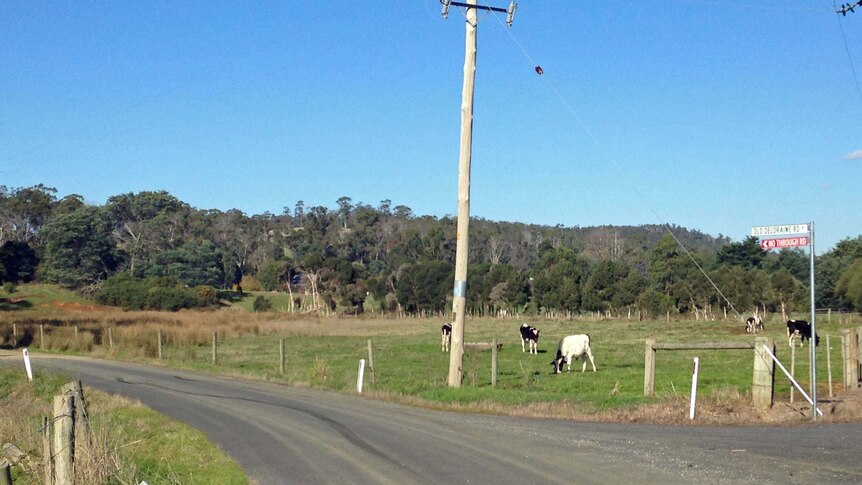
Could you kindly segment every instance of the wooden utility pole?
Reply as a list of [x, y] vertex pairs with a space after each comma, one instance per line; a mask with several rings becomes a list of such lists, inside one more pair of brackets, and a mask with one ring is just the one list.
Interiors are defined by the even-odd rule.
[[[477, 13], [475, 8], [468, 7], [466, 18], [466, 36], [464, 74], [462, 94], [458, 189], [458, 208], [456, 242], [456, 259], [453, 298], [454, 323], [451, 336], [450, 359], [448, 382], [449, 387], [461, 387], [463, 375], [463, 341], [466, 303], [469, 215], [470, 180], [472, 140], [473, 106], [477, 45]], [[475, 0], [468, 0], [469, 3], [475, 6]]]
[[477, 47], [477, 9], [492, 11], [508, 13], [507, 22], [510, 26], [516, 6], [514, 0], [507, 9], [476, 5], [476, 0], [469, 0], [465, 3], [443, 0], [443, 16], [447, 18], [449, 6], [466, 7], [466, 33], [464, 75], [462, 93], [458, 189], [458, 208], [456, 242], [456, 259], [453, 294], [453, 305], [454, 321], [451, 335], [450, 362], [448, 378], [449, 387], [460, 387], [463, 379], [463, 359], [464, 347], [463, 343], [467, 285], [469, 216], [470, 198], [470, 178], [472, 147], [473, 105]]

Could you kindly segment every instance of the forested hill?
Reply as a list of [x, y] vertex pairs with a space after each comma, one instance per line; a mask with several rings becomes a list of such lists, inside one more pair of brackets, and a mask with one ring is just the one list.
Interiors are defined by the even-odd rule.
[[[171, 279], [184, 287], [202, 286], [290, 291], [301, 295], [312, 291], [321, 304], [337, 311], [361, 312], [368, 309], [413, 312], [445, 312], [452, 287], [455, 252], [455, 217], [416, 216], [409, 207], [385, 200], [373, 206], [342, 197], [330, 208], [297, 202], [279, 214], [248, 215], [239, 210], [199, 210], [163, 191], [121, 194], [109, 198], [103, 206], [91, 206], [75, 195], [57, 199], [55, 189], [42, 186], [0, 190], [0, 281], [37, 279], [77, 289], [96, 289], [113, 276]], [[652, 225], [636, 226], [562, 227], [473, 219], [470, 226], [468, 301], [472, 312], [620, 312], [635, 308], [645, 313], [711, 311], [726, 305], [670, 234], [669, 230], [724, 289], [736, 307], [799, 305], [807, 272], [806, 258], [798, 251], [764, 254], [752, 238], [739, 243], [681, 227]], [[834, 306], [852, 304], [850, 296], [839, 294], [838, 280], [862, 252], [862, 239], [845, 241], [821, 258], [836, 260], [826, 279], [832, 283], [822, 294], [824, 304]]]

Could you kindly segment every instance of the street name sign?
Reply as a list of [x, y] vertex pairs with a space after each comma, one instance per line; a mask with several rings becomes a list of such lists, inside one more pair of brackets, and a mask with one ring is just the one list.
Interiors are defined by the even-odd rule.
[[752, 227], [751, 235], [756, 237], [782, 235], [803, 234], [809, 233], [809, 224], [791, 224], [789, 225], [761, 226]]
[[781, 238], [767, 239], [762, 239], [760, 242], [761, 250], [780, 249], [792, 247], [808, 246], [809, 242], [808, 236], [802, 236], [798, 237]]

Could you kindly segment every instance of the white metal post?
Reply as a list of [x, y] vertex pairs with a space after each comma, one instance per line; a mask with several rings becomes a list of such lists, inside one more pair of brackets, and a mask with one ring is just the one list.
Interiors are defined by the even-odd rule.
[[810, 354], [810, 361], [812, 418], [813, 422], [817, 420], [817, 392], [816, 388], [817, 384], [816, 373], [816, 349], [817, 345], [815, 299], [815, 271], [814, 226], [814, 222], [809, 223], [810, 263], [810, 301], [811, 339], [809, 340]]
[[28, 349], [24, 347], [23, 352], [23, 356], [25, 365], [25, 369], [28, 377], [28, 381], [32, 383], [33, 377], [32, 369]]
[[699, 358], [694, 356], [693, 365], [693, 372], [691, 388], [690, 409], [689, 417], [692, 421], [694, 418], [697, 387], [698, 376], [699, 366]]
[[365, 359], [360, 359], [359, 363], [359, 367], [357, 381], [357, 390], [361, 395], [363, 384], [363, 380], [365, 364]]

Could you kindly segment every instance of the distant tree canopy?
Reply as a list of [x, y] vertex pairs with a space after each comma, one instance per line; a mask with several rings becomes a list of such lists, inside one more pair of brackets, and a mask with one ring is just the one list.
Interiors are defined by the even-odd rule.
[[[104, 206], [90, 206], [77, 194], [57, 200], [54, 188], [41, 185], [23, 188], [0, 187], [0, 282], [50, 281], [73, 289], [97, 289], [98, 299], [130, 308], [177, 308], [213, 304], [217, 288], [244, 287], [312, 296], [323, 306], [354, 314], [370, 310], [438, 314], [450, 312], [455, 254], [455, 218], [416, 216], [410, 208], [384, 199], [376, 207], [344, 197], [337, 198], [334, 209], [304, 203], [286, 204], [281, 214], [247, 215], [241, 211], [197, 210], [164, 191], [120, 194], [109, 198]], [[648, 316], [726, 311], [748, 312], [759, 309], [807, 310], [808, 256], [802, 250], [762, 251], [754, 237], [737, 242], [676, 226], [574, 227], [533, 225], [476, 218], [471, 221], [467, 306], [472, 315], [523, 314], [577, 314], [592, 311], [615, 315], [636, 311]], [[862, 236], [842, 241], [833, 249], [817, 258], [817, 306], [862, 310]]]

